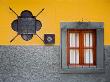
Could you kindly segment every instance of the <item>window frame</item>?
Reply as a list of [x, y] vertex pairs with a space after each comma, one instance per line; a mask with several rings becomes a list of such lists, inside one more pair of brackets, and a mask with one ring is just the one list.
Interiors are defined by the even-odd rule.
[[[61, 56], [60, 54], [61, 61], [60, 63], [61, 67], [61, 71], [62, 69], [61, 73], [98, 73], [96, 72], [100, 73], [98, 72], [103, 73], [104, 71], [104, 57], [105, 59], [104, 54], [104, 22], [62, 22], [60, 23], [61, 31], [60, 29], [61, 35], [61, 41], [60, 39], [61, 43], [60, 46], [60, 50]], [[67, 29], [95, 29], [96, 31], [96, 38], [97, 36], [96, 40], [96, 44], [97, 42], [96, 47], [96, 66], [90, 67], [86, 66], [88, 67], [83, 67], [83, 68], [79, 66], [80, 67], [68, 66], [67, 63], [67, 54], [66, 56], [67, 50], [66, 51], [67, 46], [66, 48], [67, 39], [66, 41], [67, 37]]]
[[[72, 66], [96, 66], [96, 29], [67, 29], [67, 65]], [[70, 49], [79, 49], [79, 64], [70, 64]], [[84, 61], [84, 49], [92, 49], [93, 51], [93, 64], [92, 64], [88, 63], [90, 64], [85, 64]], [[79, 33], [79, 47], [70, 47], [70, 33]], [[92, 47], [84, 47], [84, 33], [92, 33], [93, 37], [92, 35], [93, 42]]]

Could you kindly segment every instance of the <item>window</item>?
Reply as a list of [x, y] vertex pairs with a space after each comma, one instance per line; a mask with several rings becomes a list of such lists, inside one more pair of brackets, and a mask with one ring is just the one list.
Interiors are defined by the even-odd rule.
[[72, 66], [95, 66], [96, 64], [96, 30], [86, 30], [88, 29], [82, 30], [76, 30], [70, 29], [72, 30], [67, 30], [67, 65]]
[[61, 55], [60, 54], [61, 60], [61, 67], [64, 73], [66, 72], [66, 73], [70, 72], [68, 73], [91, 73], [104, 72], [104, 27], [103, 29], [104, 23], [102, 22], [61, 22], [61, 43], [60, 47]]

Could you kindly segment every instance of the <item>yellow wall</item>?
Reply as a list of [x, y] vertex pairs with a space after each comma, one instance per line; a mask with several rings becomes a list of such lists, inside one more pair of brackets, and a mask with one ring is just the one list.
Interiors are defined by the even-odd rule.
[[56, 44], [54, 45], [59, 45], [60, 43], [60, 22], [72, 22], [81, 21], [83, 17], [84, 22], [85, 21], [98, 22], [104, 22], [104, 41], [105, 45], [106, 45], [110, 44], [110, 0], [0, 0], [0, 45], [43, 45], [42, 41], [36, 36], [34, 36], [32, 40], [25, 42], [27, 41], [22, 40], [22, 39], [19, 35], [11, 44], [10, 41], [16, 34], [16, 32], [12, 30], [10, 25], [13, 20], [17, 18], [16, 17], [9, 9], [9, 6], [19, 14], [20, 14], [22, 10], [26, 10], [27, 9], [33, 12], [34, 16], [35, 15], [43, 8], [45, 8], [44, 12], [39, 16], [38, 15], [38, 19], [42, 21], [43, 26], [41, 30], [38, 32], [37, 33], [43, 38], [44, 33], [55, 33], [56, 37]]

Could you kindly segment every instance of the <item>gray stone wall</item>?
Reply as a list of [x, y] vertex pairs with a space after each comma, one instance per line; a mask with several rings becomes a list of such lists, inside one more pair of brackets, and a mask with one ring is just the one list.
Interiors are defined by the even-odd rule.
[[60, 47], [58, 46], [0, 46], [0, 82], [110, 82], [110, 46], [105, 46], [105, 73], [85, 74], [63, 74], [61, 73], [60, 58]]

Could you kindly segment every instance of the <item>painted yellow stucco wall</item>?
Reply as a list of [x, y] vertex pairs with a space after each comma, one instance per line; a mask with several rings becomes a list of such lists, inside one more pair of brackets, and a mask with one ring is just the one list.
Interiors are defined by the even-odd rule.
[[15, 9], [16, 13], [20, 15], [21, 11], [25, 10], [29, 10], [35, 15], [43, 8], [45, 8], [45, 10], [39, 15], [37, 19], [38, 19], [42, 22], [43, 26], [42, 28], [37, 34], [43, 38], [43, 35], [47, 33], [54, 33], [56, 37], [55, 44], [55, 45], [59, 45], [60, 43], [60, 22], [71, 22], [82, 21], [83, 18], [83, 21], [96, 22], [104, 22], [104, 44], [106, 45], [110, 44], [110, 0], [0, 0], [0, 45], [44, 45], [42, 41], [36, 36], [34, 36], [32, 40], [28, 41], [24, 41], [19, 35], [11, 44], [10, 41], [16, 34], [16, 32], [11, 29], [11, 22], [16, 19], [16, 15], [12, 13], [13, 12], [9, 10], [9, 5], [14, 11]]

